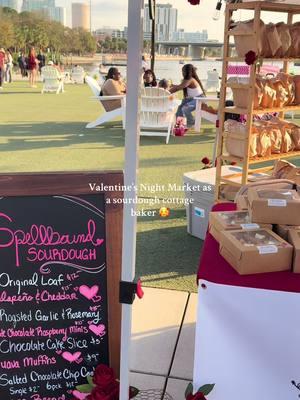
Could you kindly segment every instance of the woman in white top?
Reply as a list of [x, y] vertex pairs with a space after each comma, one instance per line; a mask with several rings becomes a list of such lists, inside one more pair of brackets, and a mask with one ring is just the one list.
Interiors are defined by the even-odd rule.
[[173, 85], [170, 90], [171, 93], [174, 93], [178, 91], [183, 90], [184, 98], [182, 102], [178, 108], [176, 115], [178, 117], [186, 117], [188, 127], [192, 127], [195, 122], [192, 112], [196, 110], [196, 100], [193, 98], [196, 97], [206, 95], [205, 90], [196, 72], [196, 68], [191, 64], [185, 64], [182, 69], [183, 79], [180, 85]]
[[5, 78], [6, 82], [11, 83], [12, 81], [13, 62], [13, 58], [10, 50], [8, 49], [7, 48], [6, 57], [6, 65]]

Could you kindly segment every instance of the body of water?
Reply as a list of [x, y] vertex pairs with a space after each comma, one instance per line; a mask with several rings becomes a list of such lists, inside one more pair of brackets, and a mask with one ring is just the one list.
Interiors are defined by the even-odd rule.
[[[174, 84], [178, 84], [182, 79], [182, 69], [183, 65], [177, 60], [165, 61], [167, 60], [157, 60], [155, 64], [155, 72], [158, 79], [166, 79], [171, 80]], [[189, 61], [186, 63], [191, 63], [196, 66], [198, 75], [199, 75], [200, 79], [205, 80], [207, 79], [207, 71], [212, 71], [210, 70], [216, 69], [221, 77], [222, 73], [222, 61], [203, 60], [201, 61]], [[84, 66], [88, 72], [94, 75], [98, 74], [99, 70], [99, 66], [96, 64]], [[296, 74], [300, 74], [300, 66], [290, 66], [290, 71]], [[126, 77], [126, 67], [118, 67], [121, 72], [123, 77]], [[282, 68], [282, 63], [275, 62], [271, 64]], [[110, 69], [107, 66], [106, 69]]]
[[[155, 64], [155, 72], [158, 79], [166, 79], [170, 80], [175, 84], [179, 83], [182, 78], [182, 72], [181, 72], [183, 65], [177, 60], [166, 61], [164, 60], [157, 60]], [[222, 61], [210, 61], [204, 60], [202, 61], [196, 61], [190, 62], [197, 67], [197, 72], [200, 78], [204, 80], [207, 78], [207, 71], [215, 69], [218, 71], [220, 76], [222, 72]], [[90, 74], [94, 75], [98, 73], [98, 65], [93, 64], [84, 66]], [[123, 77], [126, 77], [126, 67], [121, 66], [117, 68], [121, 71]], [[110, 69], [107, 66], [106, 69]]]

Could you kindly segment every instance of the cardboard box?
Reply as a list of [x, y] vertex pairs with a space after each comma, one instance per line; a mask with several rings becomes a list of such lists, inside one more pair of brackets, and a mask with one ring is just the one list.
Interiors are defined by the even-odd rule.
[[298, 273], [300, 273], [300, 230], [290, 230], [288, 233], [288, 239], [290, 244], [293, 245], [294, 249], [293, 260], [293, 272]]
[[288, 235], [290, 230], [300, 230], [300, 226], [282, 225], [275, 225], [274, 228], [274, 232], [282, 238], [287, 241], [289, 241], [288, 239]]
[[249, 209], [252, 222], [259, 223], [264, 223], [288, 225], [296, 226], [300, 224], [300, 196], [295, 190], [279, 189], [249, 189], [248, 193]]
[[272, 229], [272, 225], [268, 224], [256, 224], [251, 223], [250, 216], [248, 211], [225, 211], [223, 212], [211, 212], [209, 216], [209, 231], [214, 238], [219, 242], [220, 238], [221, 232], [225, 230], [256, 230], [261, 228], [265, 228]]
[[238, 196], [236, 200], [237, 210], [242, 211], [248, 211], [248, 196], [244, 195], [240, 195], [242, 196]]
[[261, 230], [249, 231], [238, 230], [232, 231], [224, 231], [221, 233], [220, 248], [220, 253], [231, 266], [241, 275], [272, 272], [291, 270], [293, 251], [293, 247], [269, 229], [259, 229]]

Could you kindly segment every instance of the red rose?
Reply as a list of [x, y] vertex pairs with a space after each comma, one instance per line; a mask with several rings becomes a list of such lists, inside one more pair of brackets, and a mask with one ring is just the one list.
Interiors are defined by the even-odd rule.
[[91, 393], [86, 399], [87, 400], [119, 400], [119, 384], [116, 380], [115, 382], [110, 384], [104, 389], [97, 386], [93, 389]]
[[208, 157], [204, 157], [201, 161], [202, 163], [206, 165], [210, 164], [210, 161]]
[[248, 65], [253, 65], [257, 59], [257, 56], [255, 52], [253, 51], [248, 51], [250, 52], [246, 53], [245, 58], [245, 63]]
[[87, 396], [86, 400], [111, 400], [110, 395], [106, 394], [101, 388], [97, 387], [96, 386], [88, 396]]
[[108, 398], [111, 400], [119, 400], [119, 389], [120, 385], [118, 381], [114, 381], [107, 385], [105, 389], [103, 389], [106, 394], [111, 396]]
[[200, 4], [200, 0], [188, 0], [188, 2], [192, 5], [199, 5]]
[[193, 395], [194, 394], [189, 394], [186, 399], [187, 400], [206, 400], [206, 398], [202, 392], [198, 392], [196, 393]]
[[115, 375], [113, 369], [108, 367], [108, 366], [101, 364], [99, 365], [98, 365], [94, 373], [93, 378], [93, 382], [97, 387], [105, 390], [109, 385], [113, 384], [116, 380]]

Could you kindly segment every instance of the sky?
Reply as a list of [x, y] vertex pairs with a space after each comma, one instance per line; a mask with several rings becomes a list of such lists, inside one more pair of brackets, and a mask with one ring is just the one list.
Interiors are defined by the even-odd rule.
[[[187, 32], [200, 31], [204, 29], [208, 29], [209, 39], [223, 41], [224, 29], [224, 18], [223, 13], [219, 21], [213, 21], [212, 16], [216, 6], [217, 0], [201, 0], [201, 4], [198, 6], [193, 6], [188, 3], [187, 0], [156, 0], [160, 3], [169, 3], [178, 9], [178, 28], [182, 28]], [[128, 0], [92, 0], [93, 14], [93, 29], [100, 28], [104, 26], [108, 26], [114, 28], [119, 28], [123, 29], [127, 24], [127, 14]], [[71, 6], [72, 0], [56, 0], [56, 5], [67, 7], [68, 20], [70, 24]], [[266, 17], [264, 22], [271, 22], [284, 20], [280, 14], [275, 19], [273, 13], [271, 18]], [[244, 12], [243, 17], [251, 17]], [[90, 1], [88, 0], [75, 0], [81, 2]], [[239, 19], [240, 15], [237, 16]]]
[[[216, 22], [212, 20], [212, 16], [217, 0], [202, 0], [201, 5], [199, 6], [193, 6], [188, 3], [187, 0], [159, 0], [158, 3], [169, 3], [178, 9], [178, 28], [182, 28], [189, 32], [205, 29], [209, 30], [210, 39], [221, 39], [223, 35], [223, 29], [222, 22]], [[127, 14], [128, 0], [92, 0], [93, 8], [93, 29], [108, 26], [124, 29], [122, 28], [127, 25]], [[68, 15], [70, 15], [70, 8], [71, 0], [56, 0], [56, 4], [59, 6], [66, 6], [68, 9]], [[79, 2], [84, 2], [84, 0], [75, 0]]]

